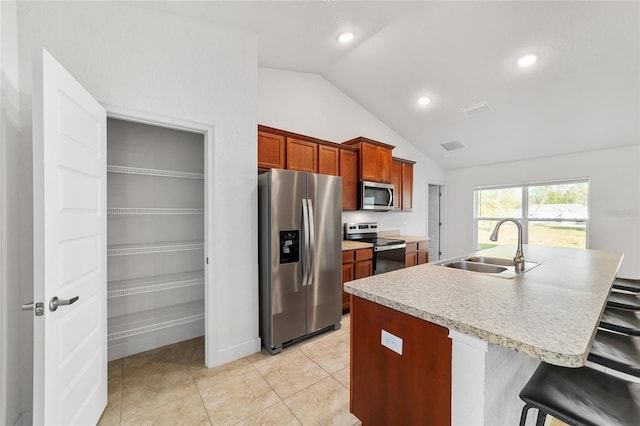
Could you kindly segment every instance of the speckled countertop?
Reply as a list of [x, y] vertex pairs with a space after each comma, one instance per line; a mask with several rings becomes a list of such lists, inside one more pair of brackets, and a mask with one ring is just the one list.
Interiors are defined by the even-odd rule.
[[399, 239], [403, 240], [408, 243], [424, 241], [428, 240], [426, 236], [414, 236], [402, 235], [399, 230], [389, 230], [385, 231], [379, 231], [378, 234], [381, 237], [394, 239]]
[[[345, 283], [344, 291], [399, 311], [492, 343], [513, 349], [545, 362], [568, 367], [578, 367], [584, 364], [613, 280], [622, 259], [622, 254], [613, 252], [532, 246], [524, 246], [525, 260], [541, 262], [538, 266], [512, 279], [499, 278], [477, 273], [426, 264], [394, 271]], [[483, 255], [507, 258], [513, 258], [516, 246], [502, 246], [482, 251]]]
[[350, 250], [366, 248], [372, 248], [374, 244], [370, 243], [369, 243], [354, 241], [343, 240], [342, 243], [342, 250]]

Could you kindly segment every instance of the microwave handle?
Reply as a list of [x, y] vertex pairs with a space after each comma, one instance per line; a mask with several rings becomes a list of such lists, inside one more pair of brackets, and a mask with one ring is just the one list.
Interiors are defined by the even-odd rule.
[[388, 188], [389, 196], [389, 201], [388, 206], [391, 207], [393, 206], [393, 192], [391, 188]]

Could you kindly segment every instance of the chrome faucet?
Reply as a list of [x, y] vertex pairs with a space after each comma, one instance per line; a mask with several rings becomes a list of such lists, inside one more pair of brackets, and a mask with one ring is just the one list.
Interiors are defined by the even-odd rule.
[[495, 228], [490, 237], [490, 240], [495, 242], [498, 238], [498, 232], [500, 227], [504, 222], [509, 221], [515, 223], [518, 229], [518, 244], [516, 253], [514, 259], [513, 258], [516, 273], [524, 272], [525, 266], [525, 261], [523, 253], [522, 238], [522, 226], [519, 221], [511, 218], [505, 218], [507, 219], [502, 219], [497, 223]]

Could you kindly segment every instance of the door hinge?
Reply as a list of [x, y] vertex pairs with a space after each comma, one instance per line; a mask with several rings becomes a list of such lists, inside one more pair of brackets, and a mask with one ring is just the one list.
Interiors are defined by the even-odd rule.
[[207, 266], [209, 263], [209, 259], [207, 256], [206, 261]]

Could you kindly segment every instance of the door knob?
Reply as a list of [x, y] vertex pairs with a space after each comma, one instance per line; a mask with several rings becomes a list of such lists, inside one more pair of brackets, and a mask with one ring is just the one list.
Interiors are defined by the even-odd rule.
[[59, 306], [70, 305], [76, 302], [79, 298], [79, 296], [74, 297], [70, 299], [63, 300], [59, 299], [56, 295], [50, 300], [49, 307], [50, 311], [56, 311]]

